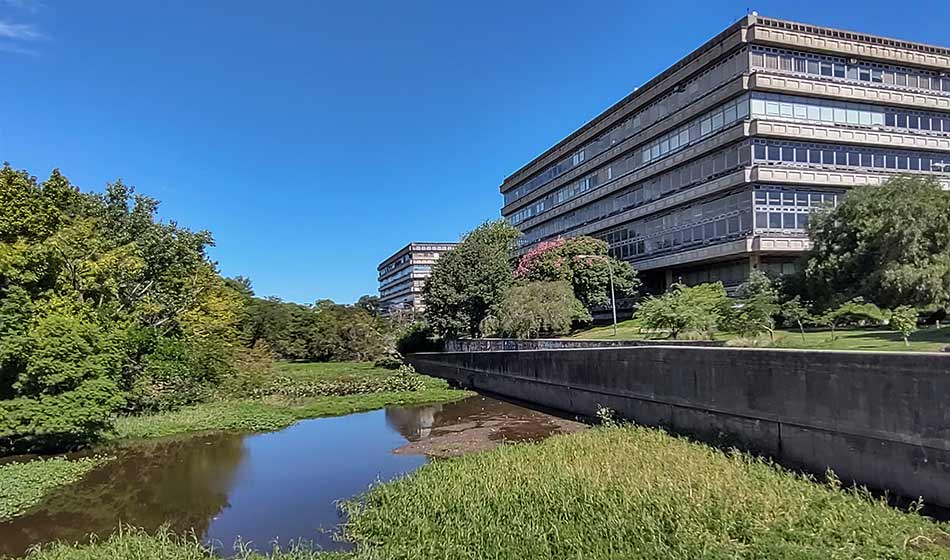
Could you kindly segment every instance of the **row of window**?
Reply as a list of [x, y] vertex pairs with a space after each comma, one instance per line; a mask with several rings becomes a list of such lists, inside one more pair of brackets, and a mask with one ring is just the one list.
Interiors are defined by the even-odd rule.
[[382, 281], [380, 285], [382, 286], [386, 286], [398, 281], [408, 276], [413, 273], [419, 274], [420, 273], [429, 273], [431, 270], [431, 265], [414, 265], [404, 269]]
[[748, 260], [706, 266], [675, 272], [674, 279], [679, 282], [691, 286], [706, 283], [720, 282], [725, 286], [736, 286], [748, 279], [749, 267]]
[[888, 85], [897, 87], [921, 90], [931, 93], [937, 92], [944, 93], [950, 92], [950, 77], [941, 75], [935, 72], [886, 64], [873, 63], [851, 59], [757, 46], [751, 49], [751, 69], [766, 69], [835, 79]]
[[[714, 176], [731, 172], [738, 167], [750, 164], [779, 164], [795, 166], [841, 168], [859, 168], [897, 172], [908, 171], [939, 172], [950, 168], [950, 154], [862, 147], [849, 147], [817, 143], [756, 139], [752, 142], [751, 159], [748, 142], [730, 147], [643, 182], [527, 230], [519, 242], [523, 247], [550, 237], [567, 233], [574, 229], [662, 197], [676, 190], [707, 181]], [[796, 228], [804, 227], [798, 224], [808, 219], [796, 216], [761, 220], [761, 227], [787, 229], [786, 224], [795, 223]], [[816, 205], [820, 195], [822, 204], [836, 203], [835, 195], [811, 193], [808, 200], [808, 207]], [[791, 201], [786, 193], [782, 205], [805, 206], [805, 199]], [[777, 202], [769, 199], [777, 194], [757, 194], [766, 198], [755, 203], [772, 205]], [[762, 210], [771, 213], [779, 211], [773, 208]]]
[[663, 197], [673, 192], [699, 184], [734, 171], [740, 167], [751, 163], [751, 144], [747, 141], [737, 145], [732, 145], [677, 167], [671, 170], [620, 190], [612, 196], [605, 197], [527, 230], [519, 240], [520, 245], [529, 245], [543, 238], [562, 233]]
[[506, 205], [519, 199], [587, 160], [596, 156], [649, 127], [671, 114], [679, 110], [719, 87], [722, 83], [744, 72], [747, 66], [748, 54], [744, 49], [711, 68], [683, 83], [666, 95], [650, 104], [584, 145], [571, 155], [549, 166], [504, 195]]
[[639, 258], [744, 236], [755, 230], [778, 232], [785, 234], [802, 235], [806, 232], [811, 212], [825, 206], [837, 206], [844, 191], [820, 191], [790, 187], [755, 187], [754, 191], [744, 190], [715, 200], [703, 202], [675, 210], [664, 215], [631, 222], [597, 236], [609, 244], [612, 254], [622, 259]]
[[903, 130], [950, 133], [950, 114], [935, 112], [914, 111], [905, 109], [829, 100], [807, 98], [777, 94], [753, 92], [751, 103], [751, 114], [753, 118], [763, 117], [807, 121], [825, 124], [886, 127]]
[[509, 216], [510, 224], [518, 224], [545, 211], [570, 200], [608, 181], [616, 179], [663, 158], [705, 138], [749, 116], [749, 98], [747, 94], [723, 104], [676, 129], [655, 139], [627, 156], [599, 169], [587, 176], [558, 189], [539, 201], [528, 206]]
[[873, 148], [857, 146], [849, 147], [816, 143], [807, 143], [756, 139], [754, 143], [753, 157], [755, 162], [778, 163], [801, 166], [848, 167], [896, 171], [910, 171], [941, 172], [945, 167], [950, 170], [950, 154]]

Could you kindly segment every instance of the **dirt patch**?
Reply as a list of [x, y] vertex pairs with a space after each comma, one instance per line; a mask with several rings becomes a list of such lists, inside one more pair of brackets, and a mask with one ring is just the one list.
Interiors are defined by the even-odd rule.
[[492, 449], [501, 445], [538, 441], [555, 434], [572, 433], [588, 428], [585, 424], [494, 399], [478, 396], [453, 405], [447, 405], [432, 417], [431, 426], [419, 431], [419, 435], [403, 446], [393, 451], [397, 454], [421, 454], [436, 458], [445, 458]]

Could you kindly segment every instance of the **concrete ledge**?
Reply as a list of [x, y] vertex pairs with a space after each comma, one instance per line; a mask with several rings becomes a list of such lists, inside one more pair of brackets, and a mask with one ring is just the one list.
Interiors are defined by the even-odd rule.
[[822, 351], [698, 347], [681, 345], [414, 354], [407, 358], [420, 372], [453, 380], [463, 385], [586, 416], [592, 416], [601, 405], [615, 410], [620, 416], [642, 424], [662, 427], [718, 444], [732, 445], [768, 454], [784, 464], [821, 474], [830, 467], [844, 482], [855, 482], [912, 498], [920, 497], [937, 505], [950, 506], [950, 355], [933, 353]]
[[686, 346], [715, 347], [724, 346], [724, 341], [688, 341], [666, 340], [626, 340], [604, 339], [525, 339], [491, 338], [469, 339], [446, 340], [445, 347], [445, 352], [485, 352], [508, 351], [601, 348], [631, 347], [648, 346]]

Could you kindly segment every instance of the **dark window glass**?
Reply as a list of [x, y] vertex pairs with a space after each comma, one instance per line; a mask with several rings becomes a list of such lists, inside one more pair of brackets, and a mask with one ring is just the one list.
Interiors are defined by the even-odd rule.
[[768, 212], [756, 212], [755, 214], [756, 228], [766, 228], [768, 225]]
[[778, 161], [781, 159], [780, 150], [780, 146], [768, 146], [768, 155], [767, 159], [771, 161]]
[[886, 126], [892, 126], [890, 127], [896, 126], [896, 115], [893, 113], [886, 113], [885, 118], [885, 122]]
[[834, 150], [822, 150], [822, 163], [825, 165], [834, 165], [835, 163], [834, 154]]
[[796, 229], [796, 213], [783, 213], [783, 229]]
[[908, 158], [905, 156], [898, 156], [897, 159], [897, 168], [900, 169], [904, 170], [908, 169]]
[[796, 149], [796, 154], [795, 161], [803, 163], [807, 163], [808, 157], [808, 150], [800, 147]]
[[782, 161], [789, 162], [794, 161], [794, 148], [786, 146], [782, 148]]
[[755, 159], [762, 160], [766, 159], [766, 146], [762, 144], [756, 144], [754, 148], [754, 155]]
[[808, 150], [809, 152], [809, 162], [813, 164], [821, 164], [821, 151], [816, 148], [812, 148]]
[[797, 227], [801, 229], [806, 229], [808, 225], [809, 219], [809, 213], [800, 213], [796, 215], [798, 218]]
[[897, 117], [897, 126], [902, 128], [906, 128], [908, 119], [907, 120], [907, 115], [902, 114], [898, 114]]
[[768, 227], [771, 229], [781, 229], [782, 225], [782, 213], [778, 212], [769, 212], [769, 223]]
[[820, 71], [821, 75], [828, 76], [832, 76], [832, 64], [829, 62], [821, 62]]

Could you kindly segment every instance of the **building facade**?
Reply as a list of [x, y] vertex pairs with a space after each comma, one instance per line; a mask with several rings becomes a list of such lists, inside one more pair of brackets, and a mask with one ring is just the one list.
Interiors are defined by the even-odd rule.
[[403, 310], [419, 312], [425, 310], [421, 292], [426, 278], [430, 277], [433, 266], [441, 255], [455, 247], [457, 243], [435, 243], [413, 242], [383, 261], [378, 267], [380, 310], [383, 315], [388, 315], [395, 311]]
[[632, 263], [649, 289], [658, 292], [676, 280], [691, 284], [720, 280], [729, 288], [742, 282], [752, 269], [788, 274], [810, 245], [806, 230], [811, 210], [838, 203], [849, 188], [879, 184], [896, 173], [933, 174], [950, 187], [950, 49], [751, 15], [743, 18], [504, 180], [502, 216], [523, 232], [519, 250], [559, 236], [590, 235], [607, 241], [612, 255]]

